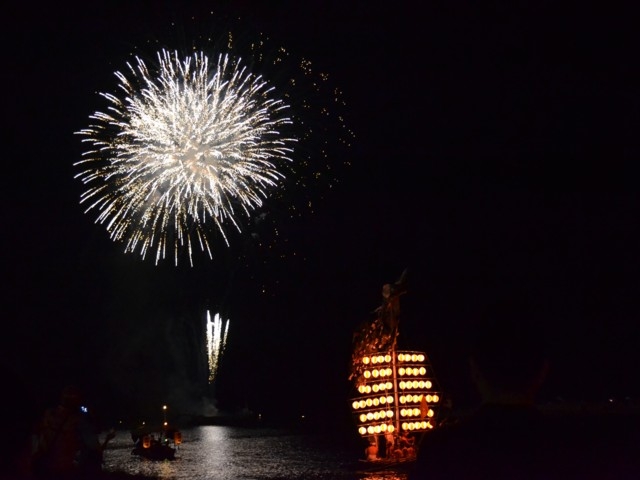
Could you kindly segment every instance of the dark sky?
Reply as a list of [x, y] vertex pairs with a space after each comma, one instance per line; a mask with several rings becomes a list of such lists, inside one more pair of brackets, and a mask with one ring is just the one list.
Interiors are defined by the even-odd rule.
[[[541, 304], [545, 313], [539, 324], [552, 348], [553, 368], [544, 394], [550, 398], [599, 399], [640, 395], [636, 367], [640, 359], [639, 282], [640, 207], [637, 184], [640, 89], [636, 31], [630, 10], [568, 2], [422, 2], [420, 10], [403, 0], [396, 2], [359, 1], [189, 2], [91, 2], [82, 6], [62, 1], [40, 6], [23, 2], [4, 7], [5, 55], [4, 136], [3, 242], [6, 293], [3, 344], [5, 370], [19, 374], [38, 401], [48, 401], [65, 381], [82, 382], [103, 410], [152, 409], [166, 401], [193, 410], [208, 402], [228, 411], [245, 405], [255, 411], [285, 411], [315, 415], [347, 408], [351, 334], [379, 303], [382, 284], [394, 281], [408, 268], [408, 294], [402, 298], [401, 346], [427, 351], [444, 390], [460, 405], [475, 401], [465, 369], [464, 337], [483, 308], [523, 292]], [[195, 267], [159, 265], [123, 251], [78, 203], [82, 187], [72, 176], [83, 147], [74, 132], [86, 126], [89, 114], [102, 106], [95, 92], [110, 89], [129, 52], [159, 40], [168, 45], [177, 30], [188, 37], [194, 18], [217, 24], [240, 17], [239, 35], [259, 31], [327, 71], [344, 93], [348, 123], [355, 135], [352, 148], [324, 161], [335, 165], [340, 181], [333, 189], [304, 192], [315, 199], [314, 213], [291, 219], [275, 216], [279, 235], [270, 251], [253, 246], [250, 236], [236, 235], [232, 246], [218, 249], [213, 260], [203, 259]], [[206, 309], [230, 319], [229, 343], [214, 387], [205, 388], [203, 329]]]

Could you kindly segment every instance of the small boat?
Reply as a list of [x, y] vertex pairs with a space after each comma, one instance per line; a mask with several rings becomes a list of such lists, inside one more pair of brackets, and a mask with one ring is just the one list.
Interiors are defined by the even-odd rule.
[[145, 458], [151, 460], [175, 460], [176, 449], [169, 445], [164, 444], [157, 442], [159, 443], [153, 443], [148, 447], [141, 446], [137, 446], [131, 451], [132, 455], [137, 455]]
[[176, 455], [177, 447], [181, 442], [182, 438], [181, 433], [177, 430], [172, 432], [172, 436], [162, 434], [157, 438], [152, 434], [146, 434], [136, 437], [132, 434], [135, 442], [135, 446], [130, 454], [139, 456], [151, 460], [174, 460]]
[[[171, 427], [167, 421], [167, 406], [163, 404], [163, 420], [162, 427], [150, 428], [144, 422], [135, 429], [131, 431], [131, 436], [135, 446], [130, 454], [135, 455], [151, 460], [174, 460], [178, 446], [182, 443], [182, 434], [177, 428]], [[155, 432], [161, 432], [156, 434]]]
[[131, 455], [137, 455], [145, 458], [149, 460], [175, 460], [177, 447], [180, 441], [176, 441], [176, 437], [182, 438], [179, 432], [175, 432], [172, 440], [162, 435], [158, 438], [152, 435], [145, 435], [137, 439], [135, 447], [131, 451]]
[[368, 464], [369, 469], [381, 469], [400, 466], [416, 460], [421, 435], [437, 426], [437, 414], [444, 402], [426, 352], [398, 348], [400, 296], [406, 293], [406, 270], [395, 283], [384, 285], [382, 291], [383, 304], [374, 310], [375, 316], [373, 320], [364, 322], [355, 332], [351, 371], [349, 379], [353, 384], [355, 392], [351, 402], [352, 411], [356, 420], [358, 434], [366, 441], [364, 462]]

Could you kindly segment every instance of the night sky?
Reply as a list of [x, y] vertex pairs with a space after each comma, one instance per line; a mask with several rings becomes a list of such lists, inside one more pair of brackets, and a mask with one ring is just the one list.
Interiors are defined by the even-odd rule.
[[[638, 37], [630, 11], [585, 7], [581, 2], [439, 2], [413, 7], [414, 2], [254, 1], [220, 2], [90, 2], [80, 7], [64, 1], [40, 6], [20, 1], [4, 7], [3, 192], [4, 301], [3, 370], [19, 380], [37, 403], [52, 402], [63, 383], [82, 383], [93, 402], [107, 414], [124, 415], [169, 404], [182, 411], [231, 412], [246, 407], [255, 412], [316, 416], [348, 409], [350, 348], [353, 330], [380, 304], [382, 286], [408, 271], [408, 291], [401, 302], [400, 346], [427, 351], [441, 386], [458, 406], [476, 402], [466, 369], [465, 340], [469, 326], [484, 309], [510, 296], [525, 294], [541, 305], [540, 327], [551, 345], [552, 370], [543, 394], [549, 399], [598, 400], [639, 396], [640, 286], [640, 200], [638, 190], [640, 75], [637, 59]], [[344, 93], [347, 123], [355, 135], [351, 148], [321, 161], [333, 166], [339, 181], [331, 190], [318, 185], [305, 192], [287, 192], [313, 200], [314, 210], [294, 218], [277, 213], [283, 202], [301, 200], [286, 196], [264, 207], [272, 226], [231, 236], [232, 246], [218, 245], [213, 260], [199, 257], [195, 267], [160, 264], [123, 251], [79, 204], [82, 185], [73, 176], [83, 148], [75, 132], [87, 125], [89, 115], [104, 105], [95, 92], [114, 89], [116, 71], [136, 48], [153, 54], [153, 43], [187, 39], [195, 22], [202, 26], [232, 24], [240, 36], [263, 32], [274, 46], [283, 45], [328, 73]], [[230, 319], [229, 341], [215, 384], [207, 387], [203, 337], [206, 310]], [[269, 239], [270, 249], [255, 244], [259, 234]]]

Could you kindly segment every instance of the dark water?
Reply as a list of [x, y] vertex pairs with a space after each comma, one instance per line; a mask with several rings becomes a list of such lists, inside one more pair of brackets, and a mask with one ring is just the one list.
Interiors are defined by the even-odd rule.
[[406, 471], [389, 469], [372, 469], [358, 458], [360, 452], [339, 438], [332, 438], [326, 433], [304, 433], [283, 429], [230, 427], [226, 426], [200, 426], [182, 430], [182, 442], [173, 461], [152, 461], [130, 454], [134, 444], [128, 431], [119, 432], [109, 445], [104, 456], [105, 470], [145, 475], [165, 480], [203, 480], [207, 479], [236, 480], [407, 480]]

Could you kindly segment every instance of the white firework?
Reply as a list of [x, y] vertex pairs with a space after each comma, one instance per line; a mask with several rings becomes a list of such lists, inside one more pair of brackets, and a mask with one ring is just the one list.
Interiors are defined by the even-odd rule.
[[237, 216], [238, 210], [248, 216], [268, 197], [269, 191], [279, 186], [284, 176], [278, 168], [282, 161], [291, 161], [292, 145], [297, 139], [282, 134], [281, 128], [293, 122], [286, 115], [288, 105], [275, 96], [275, 90], [260, 76], [251, 73], [238, 58], [220, 54], [214, 63], [202, 51], [183, 58], [176, 52], [162, 50], [157, 53], [157, 65], [152, 71], [138, 56], [134, 65], [128, 63], [129, 76], [116, 71], [121, 95], [100, 93], [110, 103], [106, 112], [97, 112], [89, 117], [96, 123], [78, 132], [91, 147], [77, 164], [85, 168], [76, 175], [86, 186], [80, 202], [88, 205], [86, 212], [97, 210], [97, 223], [105, 224], [112, 240], [125, 243], [125, 252], [139, 251], [143, 259], [150, 250], [155, 250], [155, 264], [167, 257], [167, 250], [173, 248], [176, 266], [181, 250], [186, 249], [191, 266], [194, 243], [212, 259], [211, 234], [219, 232], [228, 246], [225, 226], [230, 223], [241, 230]]
[[208, 380], [210, 384], [214, 380], [218, 370], [219, 363], [225, 348], [227, 340], [229, 325], [229, 319], [224, 323], [219, 314], [215, 314], [213, 322], [209, 311], [207, 311], [207, 323], [206, 330], [209, 372]]

